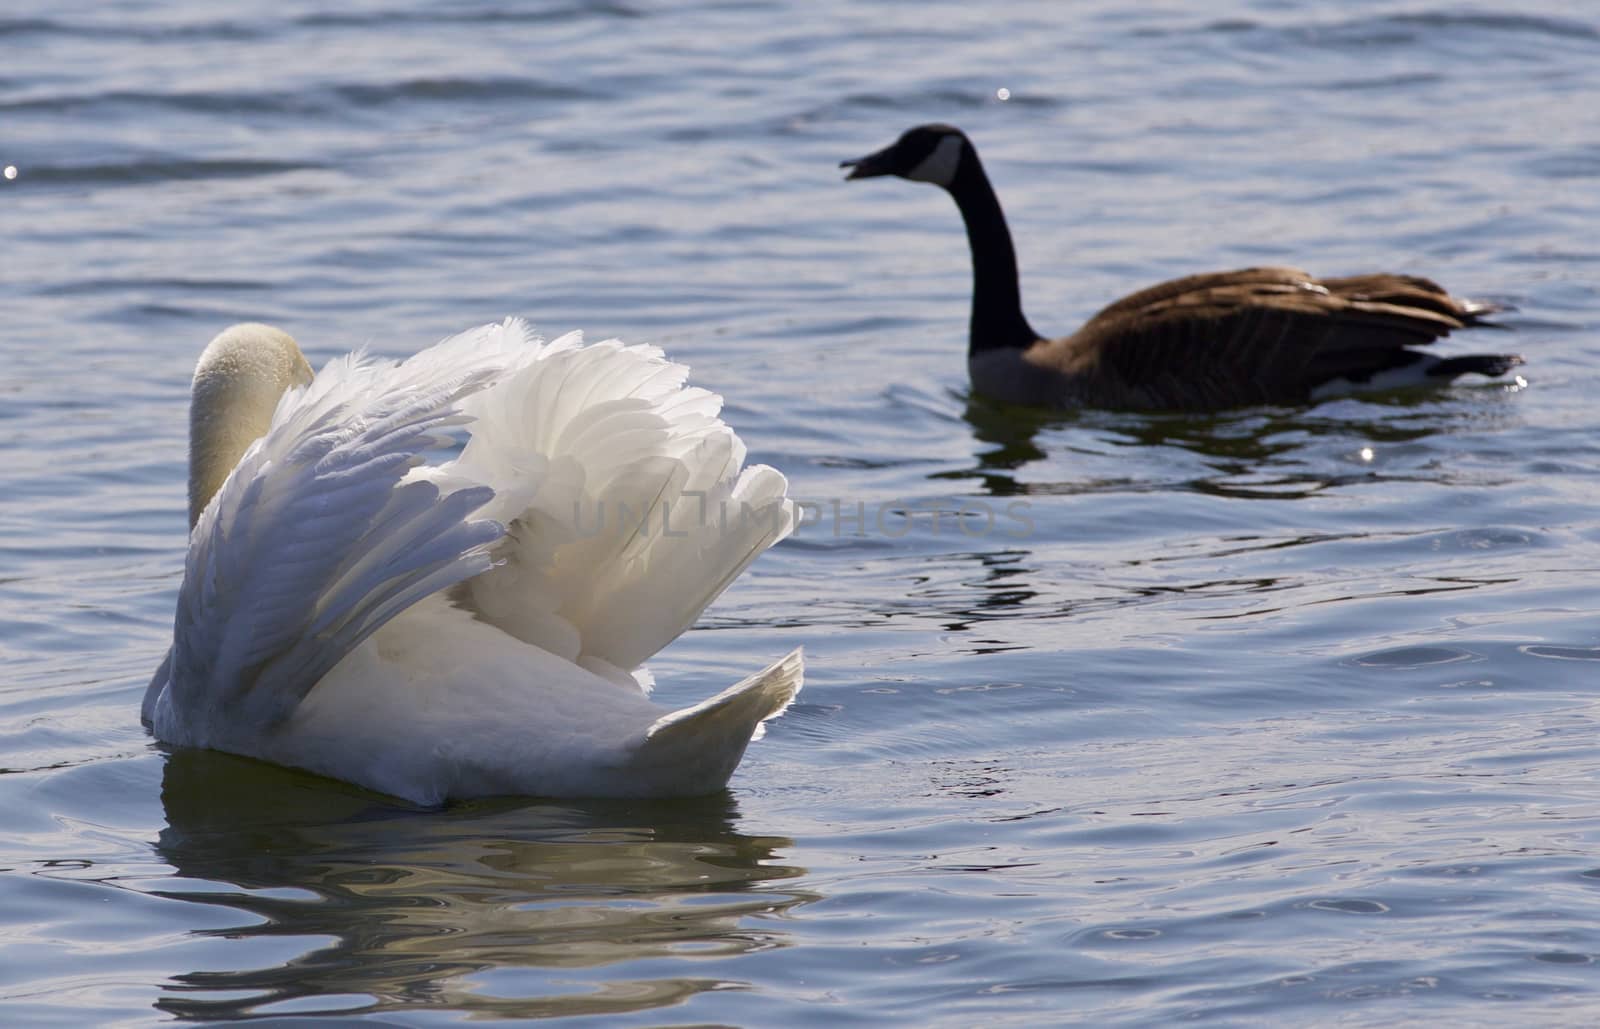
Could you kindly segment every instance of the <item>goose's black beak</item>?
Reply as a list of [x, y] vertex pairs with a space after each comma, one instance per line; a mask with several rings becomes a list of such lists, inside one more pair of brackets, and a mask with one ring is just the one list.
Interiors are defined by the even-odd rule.
[[841, 161], [839, 167], [851, 169], [845, 178], [849, 180], [893, 174], [888, 166], [887, 153], [887, 148], [858, 159]]

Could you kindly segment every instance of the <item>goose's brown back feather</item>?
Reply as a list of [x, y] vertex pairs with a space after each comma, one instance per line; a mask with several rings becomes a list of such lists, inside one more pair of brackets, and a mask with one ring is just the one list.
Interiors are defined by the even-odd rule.
[[1430, 343], [1456, 329], [1476, 324], [1495, 307], [1455, 298], [1430, 280], [1409, 276], [1378, 274], [1319, 280], [1295, 268], [1265, 267], [1188, 276], [1152, 286], [1108, 305], [1072, 336], [1038, 342], [1024, 354], [1028, 363], [1063, 375], [1072, 391], [1100, 406], [1204, 410], [1264, 403], [1304, 403], [1318, 386], [1341, 377], [1361, 382], [1380, 371], [1417, 360], [1406, 347]]

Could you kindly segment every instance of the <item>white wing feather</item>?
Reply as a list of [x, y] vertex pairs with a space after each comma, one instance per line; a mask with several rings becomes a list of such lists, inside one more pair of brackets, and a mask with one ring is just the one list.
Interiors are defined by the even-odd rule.
[[744, 446], [719, 416], [721, 397], [686, 385], [687, 368], [667, 361], [658, 348], [607, 341], [580, 348], [573, 333], [522, 359], [493, 387], [469, 398], [461, 406], [474, 417], [471, 440], [457, 460], [431, 472], [436, 482], [487, 484], [497, 496], [482, 512], [508, 525], [507, 538], [493, 549], [497, 567], [467, 583], [464, 599], [486, 622], [617, 682], [645, 685], [638, 666], [687, 628], [756, 556], [793, 530], [794, 514], [783, 475], [765, 465], [743, 469]]
[[325, 673], [397, 613], [421, 598], [490, 568], [489, 546], [505, 532], [495, 521], [470, 517], [494, 497], [483, 483], [454, 489], [413, 474], [440, 431], [469, 421], [462, 402], [494, 381], [512, 357], [530, 350], [522, 324], [510, 321], [456, 336], [398, 365], [354, 356], [331, 361], [306, 389], [289, 391], [278, 405], [268, 432], [251, 446], [192, 530], [167, 681], [175, 695], [163, 709], [184, 722], [160, 734], [173, 742], [198, 742], [220, 731], [260, 732], [282, 722]]

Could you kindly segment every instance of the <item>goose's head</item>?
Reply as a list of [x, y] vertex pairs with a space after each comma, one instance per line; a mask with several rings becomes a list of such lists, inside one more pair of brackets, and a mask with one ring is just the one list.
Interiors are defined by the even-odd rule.
[[971, 146], [966, 136], [955, 126], [937, 123], [918, 126], [908, 130], [892, 145], [858, 159], [841, 162], [840, 166], [851, 169], [846, 179], [893, 175], [912, 180], [928, 182], [947, 188], [951, 186]]
[[189, 521], [191, 529], [251, 443], [266, 433], [279, 400], [289, 388], [310, 384], [314, 373], [293, 338], [272, 326], [245, 322], [224, 330], [209, 343], [198, 361], [192, 385], [190, 417], [189, 490]]

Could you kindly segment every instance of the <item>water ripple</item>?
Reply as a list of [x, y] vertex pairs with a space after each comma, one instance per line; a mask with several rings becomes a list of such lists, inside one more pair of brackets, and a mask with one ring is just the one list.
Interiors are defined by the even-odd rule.
[[31, 164], [27, 170], [27, 182], [49, 185], [133, 185], [164, 181], [251, 178], [325, 168], [318, 163], [261, 159], [218, 159], [146, 158], [84, 165]]

